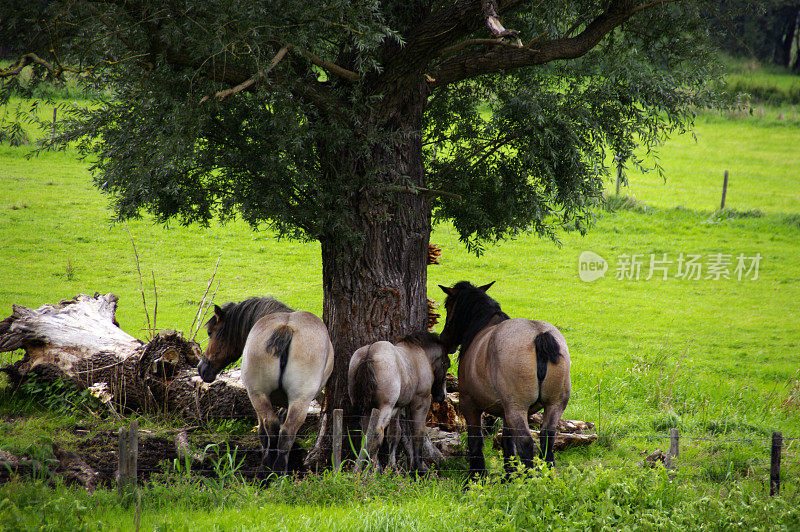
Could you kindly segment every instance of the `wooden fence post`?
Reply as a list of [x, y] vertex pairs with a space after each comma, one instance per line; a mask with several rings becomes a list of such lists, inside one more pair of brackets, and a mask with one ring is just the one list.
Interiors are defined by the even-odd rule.
[[342, 446], [343, 409], [334, 409], [333, 414], [333, 430], [332, 432], [333, 436], [332, 449], [333, 447], [332, 464], [334, 470], [339, 470], [341, 466]]
[[770, 496], [775, 496], [780, 494], [780, 469], [782, 445], [782, 433], [777, 431], [772, 434], [770, 480]]
[[136, 420], [133, 420], [127, 430], [122, 427], [119, 431], [119, 461], [117, 475], [118, 490], [121, 496], [130, 492], [130, 488], [135, 487], [137, 482], [138, 454], [138, 424]]
[[[679, 445], [679, 430], [676, 428], [670, 428], [670, 449], [665, 459], [665, 467], [670, 470], [676, 472], [678, 471]], [[674, 472], [669, 475], [670, 479], [674, 478]]]
[[729, 173], [727, 169], [724, 172], [724, 178], [723, 185], [721, 202], [720, 211], [724, 209], [725, 205], [726, 195], [727, 190]]
[[363, 466], [371, 459], [376, 458], [370, 456], [367, 450], [371, 437], [373, 437], [376, 432], [380, 410], [376, 408], [372, 408], [367, 431], [367, 433], [362, 435], [362, 445], [356, 464], [355, 470], [360, 471]]

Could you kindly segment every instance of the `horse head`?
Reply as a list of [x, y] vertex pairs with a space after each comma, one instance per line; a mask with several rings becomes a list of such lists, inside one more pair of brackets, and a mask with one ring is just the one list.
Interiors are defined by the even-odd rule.
[[[481, 293], [487, 301], [495, 302], [484, 293], [493, 285], [495, 281], [482, 286], [477, 287], [466, 281], [460, 281], [452, 287], [439, 286], [447, 296], [445, 300], [446, 320], [440, 339], [445, 347], [445, 351], [449, 354], [455, 353], [459, 346], [464, 342], [469, 324], [466, 320], [470, 319], [471, 309], [477, 303], [481, 303], [480, 298]], [[462, 302], [457, 313], [455, 308], [458, 302]], [[496, 309], [499, 311], [499, 304]], [[475, 295], [478, 295], [477, 301]]]
[[228, 330], [226, 318], [226, 310], [215, 304], [214, 314], [206, 324], [209, 340], [205, 351], [197, 368], [200, 375], [205, 382], [213, 382], [220, 371], [241, 355], [232, 344]]

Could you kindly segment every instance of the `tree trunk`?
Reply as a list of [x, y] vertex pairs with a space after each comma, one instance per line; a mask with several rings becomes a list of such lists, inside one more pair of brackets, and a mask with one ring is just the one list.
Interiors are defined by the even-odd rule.
[[[331, 417], [334, 409], [341, 408], [345, 413], [345, 424], [350, 427], [358, 426], [349, 414], [351, 407], [347, 387], [347, 370], [352, 353], [361, 346], [380, 340], [396, 341], [410, 333], [427, 329], [428, 312], [427, 299], [427, 261], [431, 222], [430, 200], [424, 194], [410, 192], [409, 186], [425, 187], [420, 131], [423, 108], [422, 90], [412, 102], [403, 106], [403, 117], [391, 112], [384, 115], [385, 128], [397, 128], [408, 133], [394, 149], [374, 154], [371, 161], [351, 161], [350, 168], [369, 170], [376, 168], [392, 168], [385, 175], [385, 185], [390, 194], [356, 192], [349, 198], [352, 214], [352, 229], [361, 236], [360, 242], [342, 244], [340, 239], [322, 239], [323, 287], [323, 319], [330, 331], [335, 354], [333, 372], [326, 386], [325, 416]], [[330, 458], [332, 423], [328, 423], [309, 458], [309, 463], [326, 464]], [[397, 175], [403, 176], [402, 185], [398, 183]]]
[[0, 369], [8, 375], [12, 383], [18, 383], [31, 373], [49, 381], [62, 380], [71, 382], [80, 388], [90, 388], [96, 396], [116, 413], [125, 410], [145, 412], [175, 412], [194, 424], [212, 419], [255, 418], [254, 412], [238, 375], [239, 369], [224, 372], [210, 385], [202, 382], [196, 371], [200, 349], [198, 344], [184, 338], [179, 331], [162, 331], [147, 344], [120, 330], [115, 318], [117, 297], [112, 294], [88, 296], [81, 294], [72, 299], [34, 309], [15, 305], [13, 315], [0, 322], [0, 351], [25, 350], [25, 357], [13, 364]]

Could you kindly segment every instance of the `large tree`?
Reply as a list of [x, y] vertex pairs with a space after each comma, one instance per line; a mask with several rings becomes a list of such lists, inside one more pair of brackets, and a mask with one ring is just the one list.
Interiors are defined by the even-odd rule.
[[[705, 104], [714, 71], [704, 39], [702, 6], [696, 2], [663, 0], [586, 0], [309, 1], [62, 0], [46, 3], [35, 16], [15, 16], [42, 29], [21, 33], [48, 37], [41, 54], [27, 54], [2, 73], [5, 95], [26, 89], [16, 74], [27, 63], [56, 78], [68, 71], [104, 90], [100, 103], [78, 110], [57, 140], [76, 142], [87, 152], [96, 153], [95, 183], [110, 195], [119, 218], [136, 217], [144, 209], [164, 221], [175, 218], [188, 224], [239, 215], [256, 228], [269, 228], [283, 236], [321, 242], [323, 265], [323, 315], [335, 345], [335, 370], [328, 384], [328, 408], [347, 407], [346, 368], [350, 355], [358, 346], [380, 339], [394, 339], [426, 326], [426, 258], [432, 222], [450, 220], [468, 248], [479, 253], [483, 245], [529, 230], [552, 237], [561, 225], [584, 230], [600, 197], [609, 152], [628, 158], [635, 146], [654, 147], [672, 130], [687, 128], [697, 107]], [[27, 10], [25, 2], [12, 2], [4, 9]]]

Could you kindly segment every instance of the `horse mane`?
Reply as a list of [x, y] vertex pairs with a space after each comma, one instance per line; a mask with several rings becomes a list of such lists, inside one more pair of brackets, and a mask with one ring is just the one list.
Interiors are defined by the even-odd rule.
[[[230, 302], [221, 307], [224, 313], [224, 319], [217, 334], [221, 340], [240, 356], [244, 347], [245, 342], [250, 331], [256, 322], [261, 318], [267, 315], [279, 312], [293, 312], [294, 310], [273, 297], [253, 297], [238, 303]], [[206, 324], [209, 334], [213, 331], [219, 320], [215, 313]]]
[[440, 344], [441, 342], [438, 334], [426, 331], [417, 331], [402, 338], [398, 343], [406, 343], [420, 347], [424, 349], [427, 346], [433, 344]]
[[466, 281], [460, 281], [451, 288], [457, 293], [446, 297], [445, 304], [452, 316], [448, 316], [452, 329], [452, 337], [461, 347], [459, 358], [465, 353], [475, 336], [484, 328], [494, 316], [498, 316], [504, 321], [510, 317], [501, 310], [499, 303], [486, 294], [486, 292]]

